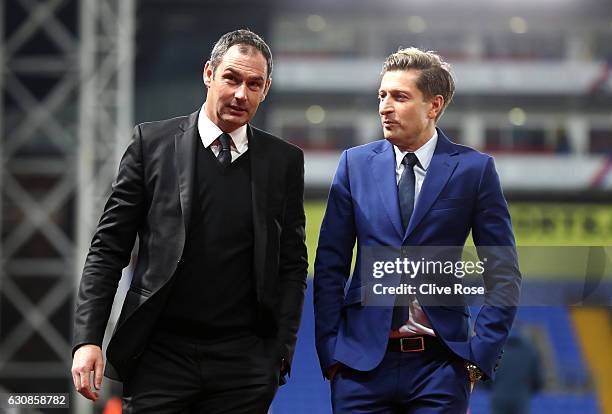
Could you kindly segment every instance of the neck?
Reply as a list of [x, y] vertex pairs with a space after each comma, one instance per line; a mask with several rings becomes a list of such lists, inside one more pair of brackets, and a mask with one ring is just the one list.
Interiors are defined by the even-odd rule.
[[401, 151], [415, 152], [429, 141], [433, 137], [435, 129], [435, 126], [431, 125], [433, 126], [426, 128], [422, 133], [415, 137], [407, 140], [407, 142], [396, 145]]
[[226, 133], [230, 133], [239, 128], [241, 126], [236, 126], [232, 124], [230, 126], [217, 117], [213, 107], [210, 107], [207, 100], [204, 105], [204, 110], [209, 120], [213, 122], [222, 132]]

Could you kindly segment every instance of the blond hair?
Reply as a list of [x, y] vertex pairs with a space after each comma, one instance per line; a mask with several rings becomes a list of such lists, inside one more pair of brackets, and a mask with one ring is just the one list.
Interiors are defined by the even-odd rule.
[[451, 101], [453, 97], [455, 89], [455, 83], [450, 71], [450, 65], [442, 59], [439, 55], [432, 51], [424, 51], [414, 47], [401, 48], [396, 52], [388, 56], [383, 65], [381, 76], [390, 71], [405, 70], [403, 71], [416, 70], [420, 72], [416, 82], [417, 87], [423, 94], [425, 99], [431, 99], [437, 95], [442, 95], [444, 102], [442, 109], [437, 115], [436, 120], [437, 121]]

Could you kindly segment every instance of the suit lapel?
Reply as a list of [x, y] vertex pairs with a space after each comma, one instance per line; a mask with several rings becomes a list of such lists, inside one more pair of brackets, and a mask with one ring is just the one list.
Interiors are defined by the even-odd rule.
[[197, 125], [199, 111], [190, 115], [187, 121], [179, 128], [182, 130], [175, 135], [175, 157], [176, 169], [178, 176], [181, 209], [185, 228], [185, 234], [187, 235], [189, 229], [193, 199], [194, 178], [195, 170], [196, 139], [198, 134]]
[[395, 167], [396, 163], [393, 149], [391, 144], [385, 141], [377, 148], [371, 158], [372, 164], [371, 171], [383, 205], [390, 220], [399, 237], [403, 237], [404, 231], [402, 224], [398, 202], [396, 172]]
[[254, 246], [253, 267], [256, 283], [257, 295], [259, 299], [262, 296], [264, 287], [264, 271], [266, 255], [267, 239], [267, 224], [266, 217], [268, 193], [268, 180], [269, 162], [264, 149], [265, 142], [258, 135], [257, 131], [248, 125], [248, 133], [251, 169], [251, 189], [253, 218]]
[[442, 132], [438, 129], [438, 140], [435, 151], [428, 169], [411, 218], [404, 239], [405, 241], [422, 220], [437, 198], [451, 176], [457, 165], [458, 161], [456, 157], [452, 156], [458, 154], [452, 143], [446, 138]]

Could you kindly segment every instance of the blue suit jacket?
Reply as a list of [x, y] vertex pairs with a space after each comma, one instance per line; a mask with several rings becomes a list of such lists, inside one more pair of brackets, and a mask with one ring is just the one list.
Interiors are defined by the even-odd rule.
[[[342, 154], [330, 191], [326, 212], [321, 228], [315, 264], [314, 295], [317, 352], [324, 373], [337, 361], [357, 370], [366, 371], [374, 369], [381, 361], [385, 353], [391, 325], [393, 306], [361, 306], [361, 273], [359, 256], [362, 246], [463, 246], [471, 230], [475, 246], [509, 246], [512, 255], [488, 259], [484, 276], [487, 289], [485, 303], [475, 320], [473, 337], [469, 327], [469, 309], [464, 306], [422, 306], [437, 336], [457, 355], [476, 364], [491, 378], [517, 310], [514, 306], [495, 306], [492, 299], [504, 289], [518, 295], [521, 277], [518, 266], [510, 217], [492, 157], [467, 147], [452, 143], [438, 128], [438, 142], [407, 230], [403, 231], [398, 200], [393, 146], [387, 141], [381, 140], [347, 150]], [[346, 289], [356, 240], [358, 256], [350, 286]]]

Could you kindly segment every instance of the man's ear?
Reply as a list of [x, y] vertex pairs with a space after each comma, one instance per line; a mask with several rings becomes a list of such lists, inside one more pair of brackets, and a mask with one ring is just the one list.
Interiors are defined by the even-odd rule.
[[270, 78], [269, 77], [266, 81], [266, 82], [262, 96], [260, 102], [263, 102], [265, 99], [270, 88], [272, 79]]
[[212, 80], [214, 76], [214, 72], [210, 61], [206, 61], [203, 72], [203, 81], [206, 87], [210, 87]]
[[444, 105], [444, 99], [441, 95], [437, 95], [435, 96], [434, 96], [431, 102], [432, 106], [428, 114], [428, 116], [432, 119], [436, 119], [439, 113], [441, 112]]

